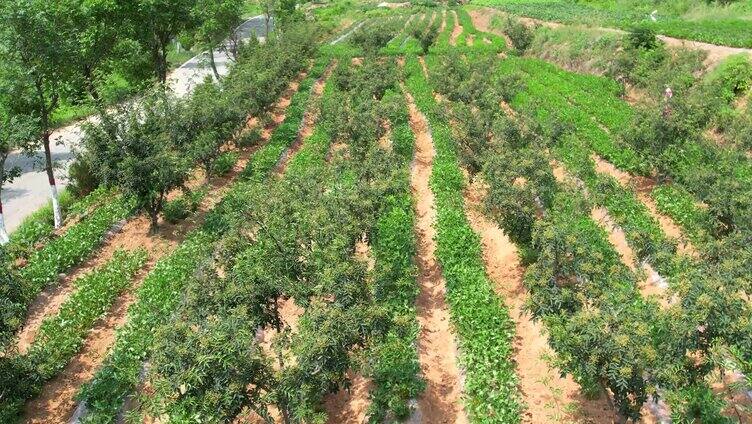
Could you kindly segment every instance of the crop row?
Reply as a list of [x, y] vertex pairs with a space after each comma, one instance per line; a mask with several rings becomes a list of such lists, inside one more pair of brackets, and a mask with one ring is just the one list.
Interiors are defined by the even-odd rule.
[[[581, 188], [557, 184], [548, 165], [549, 147], [584, 179], [591, 179], [585, 185], [593, 199], [617, 212], [622, 223], [634, 226], [627, 229], [659, 245], [663, 236], [637, 200], [614, 181], [595, 175], [586, 144], [572, 136], [577, 128], [559, 133], [546, 126], [535, 109], [518, 109], [514, 118], [486, 110], [478, 97], [462, 97], [463, 92], [483, 91], [499, 97], [482, 101], [492, 104], [511, 98], [520, 103], [519, 96], [529, 96], [529, 91], [510, 87], [506, 78], [485, 78], [489, 64], [473, 64], [464, 72], [455, 72], [457, 64], [444, 60], [432, 77], [442, 80], [442, 92], [455, 103], [451, 110], [462, 111], [461, 102], [468, 102], [476, 126], [492, 129], [490, 145], [469, 143], [461, 133], [463, 161], [478, 155], [483, 179], [491, 185], [485, 202], [487, 210], [525, 255], [523, 259], [531, 263], [523, 279], [530, 297], [527, 303], [536, 318], [541, 320], [548, 331], [550, 345], [557, 354], [555, 363], [563, 371], [571, 374], [585, 391], [610, 395], [622, 417], [639, 417], [644, 403], [651, 395], [666, 399], [672, 409], [672, 416], [687, 419], [698, 413], [720, 420], [725, 401], [713, 395], [704, 378], [710, 369], [698, 374], [691, 374], [694, 365], [686, 362], [685, 352], [692, 351], [706, 359], [709, 346], [715, 343], [736, 346], [747, 345], [748, 337], [743, 335], [745, 306], [725, 293], [733, 290], [713, 268], [698, 265], [674, 270], [678, 305], [665, 311], [642, 298], [637, 289], [637, 277], [622, 262], [603, 229], [589, 216], [593, 203], [578, 193]], [[532, 108], [546, 108], [546, 102], [530, 102]], [[700, 304], [712, 298], [712, 306]], [[509, 64], [500, 64], [503, 71]]]
[[417, 270], [413, 260], [416, 255], [416, 245], [414, 229], [415, 219], [407, 169], [413, 156], [414, 138], [409, 122], [407, 106], [401, 92], [390, 92], [385, 97], [386, 101], [392, 101], [398, 105], [389, 118], [393, 147], [403, 172], [393, 177], [393, 181], [401, 190], [385, 199], [383, 208], [375, 225], [372, 246], [375, 261], [373, 293], [376, 302], [385, 306], [391, 316], [392, 327], [379, 342], [374, 343], [371, 354], [370, 375], [374, 382], [374, 387], [371, 392], [370, 422], [382, 422], [390, 413], [400, 419], [409, 415], [409, 400], [418, 398], [424, 389], [423, 384], [419, 377], [420, 371], [416, 346], [419, 330], [416, 317], [415, 302], [418, 292], [416, 278]]
[[297, 91], [293, 96], [291, 102], [286, 111], [284, 121], [276, 128], [267, 144], [254, 155], [241, 173], [241, 178], [259, 181], [265, 179], [280, 159], [285, 150], [293, 143], [298, 136], [302, 123], [312, 88], [316, 80], [324, 71], [327, 65], [328, 59], [318, 59], [308, 75], [300, 84]]
[[40, 392], [44, 383], [59, 373], [79, 350], [93, 324], [108, 311], [116, 298], [131, 282], [133, 275], [145, 264], [146, 256], [145, 251], [140, 250], [130, 253], [118, 251], [108, 263], [75, 281], [75, 292], [65, 302], [55, 316], [45, 319], [34, 341], [27, 354], [8, 358], [6, 366], [15, 374], [14, 379], [4, 375], [4, 381], [10, 381], [15, 387], [2, 387], [3, 402], [0, 406], [0, 417], [5, 422], [11, 422], [20, 411], [25, 401]]
[[[193, 232], [170, 254], [160, 260], [146, 278], [136, 294], [137, 301], [129, 310], [126, 324], [118, 331], [115, 343], [102, 366], [91, 381], [81, 388], [77, 398], [88, 406], [84, 421], [97, 423], [114, 421], [123, 404], [140, 382], [145, 361], [149, 358], [156, 340], [154, 330], [171, 316], [180, 303], [186, 286], [200, 276], [201, 265], [210, 261], [220, 234], [226, 227], [224, 214], [233, 211], [228, 206], [228, 199], [238, 192], [241, 184], [235, 183], [221, 203], [210, 212], [201, 228]], [[273, 160], [260, 160], [252, 169], [260, 174], [268, 175], [277, 161]], [[268, 143], [259, 150], [279, 149], [279, 143], [290, 138], [277, 137], [277, 141], [270, 148]], [[281, 45], [273, 47], [284, 49], [290, 46]], [[302, 119], [302, 112], [292, 118]], [[307, 96], [303, 99], [298, 96], [298, 102], [306, 100]], [[280, 91], [286, 84], [279, 84]], [[298, 128], [299, 121], [293, 125]], [[277, 71], [288, 72], [281, 68]], [[308, 85], [309, 90], [312, 80]]]
[[[53, 214], [51, 202], [24, 219], [17, 229], [11, 233], [9, 244], [4, 247], [12, 259], [27, 258], [37, 249], [39, 245], [48, 242], [54, 235]], [[108, 197], [111, 193], [103, 189], [99, 189], [80, 199], [76, 199], [66, 190], [61, 192], [59, 200], [64, 220], [83, 219], [91, 212], [91, 208]]]
[[[227, 271], [223, 278], [208, 269], [187, 287], [186, 295], [171, 321], [155, 330], [161, 337], [154, 349], [145, 379], [155, 390], [143, 403], [142, 414], [167, 416], [176, 421], [199, 414], [219, 421], [230, 420], [244, 410], [266, 417], [272, 405], [293, 421], [323, 420], [321, 406], [324, 396], [347, 384], [346, 372], [355, 366], [359, 351], [370, 351], [369, 340], [383, 341], [388, 334], [399, 334], [386, 309], [375, 301], [365, 267], [354, 255], [355, 242], [373, 227], [392, 186], [390, 162], [371, 156], [379, 152], [362, 143], [373, 145], [372, 131], [378, 128], [379, 120], [363, 119], [375, 110], [355, 104], [380, 98], [379, 80], [371, 78], [380, 65], [373, 61], [355, 69], [349, 62], [340, 63], [328, 81], [321, 100], [321, 115], [312, 134], [292, 159], [282, 180], [251, 181], [238, 185], [233, 209], [226, 209], [238, 218], [229, 220], [215, 263]], [[396, 375], [418, 366], [408, 357], [393, 364], [380, 358], [371, 373], [377, 372], [386, 384], [372, 405], [373, 414], [400, 413], [417, 389], [409, 374]], [[277, 331], [271, 349], [261, 348], [254, 338], [252, 328]], [[293, 301], [303, 309], [299, 318], [281, 314], [280, 303]], [[328, 162], [326, 152], [333, 139], [346, 144], [346, 155], [335, 153]], [[378, 345], [393, 347], [412, 346], [402, 341], [397, 345]], [[355, 87], [368, 93], [357, 97]], [[269, 368], [272, 361], [278, 365], [277, 371]], [[366, 115], [352, 117], [355, 110]], [[376, 86], [363, 87], [366, 82]]]
[[[582, 124], [588, 121], [587, 115], [580, 113], [579, 105], [551, 101], [550, 97], [560, 93], [548, 94], [552, 91], [534, 78], [526, 78], [525, 83], [526, 89], [518, 94], [512, 102], [513, 107], [528, 109], [528, 113], [538, 116], [579, 116], [579, 120], [569, 128], [571, 132], [562, 138], [553, 152], [574, 174], [586, 184], [593, 202], [606, 208], [614, 219], [625, 231], [628, 241], [641, 261], [646, 261], [657, 267], [659, 272], [665, 276], [673, 276], [678, 270], [675, 262], [676, 244], [668, 240], [657, 222], [650, 214], [649, 210], [637, 199], [635, 194], [611, 177], [596, 172], [594, 163], [589, 156], [588, 136], [592, 133]], [[520, 66], [524, 71], [532, 73], [531, 67]], [[610, 134], [603, 132], [603, 136], [611, 140]]]
[[430, 52], [436, 54], [443, 53], [450, 49], [450, 42], [451, 36], [453, 32], [456, 20], [456, 16], [452, 9], [445, 9], [445, 18], [446, 22], [444, 30], [439, 34], [434, 44], [430, 49]]
[[48, 285], [56, 282], [60, 274], [68, 271], [85, 260], [101, 244], [107, 233], [120, 221], [126, 218], [132, 212], [132, 206], [120, 196], [96, 209], [90, 216], [69, 228], [63, 235], [48, 242], [45, 246], [31, 254], [26, 265], [17, 272], [8, 269], [8, 280], [3, 291], [0, 295], [0, 301], [3, 305], [3, 315], [0, 324], [0, 339], [4, 343], [10, 339], [23, 322], [29, 305], [36, 295]]
[[190, 235], [175, 251], [160, 260], [146, 278], [136, 293], [137, 301], [129, 308], [126, 324], [118, 330], [115, 342], [103, 364], [91, 381], [81, 388], [77, 398], [86, 403], [89, 410], [84, 422], [93, 423], [114, 422], [120, 408], [127, 397], [139, 383], [143, 362], [147, 357], [154, 342], [154, 328], [167, 319], [180, 300], [185, 283], [192, 278], [201, 262], [209, 259], [214, 246], [214, 237], [199, 229]]
[[464, 388], [466, 410], [472, 422], [500, 422], [507, 423], [520, 421], [521, 404], [513, 362], [511, 358], [514, 326], [506, 308], [494, 291], [488, 278], [482, 261], [480, 241], [468, 223], [463, 207], [462, 190], [464, 185], [463, 176], [459, 168], [449, 126], [438, 111], [431, 87], [426, 80], [417, 59], [409, 59], [406, 64], [407, 85], [414, 97], [418, 107], [428, 120], [437, 153], [430, 182], [435, 195], [438, 219], [437, 226], [437, 256], [447, 283], [447, 296], [452, 322], [457, 333], [461, 364], [466, 373]]
[[[686, 216], [697, 217], [710, 214], [714, 219], [696, 218], [693, 222], [694, 227], [684, 227], [688, 233], [700, 234], [695, 240], [707, 239], [706, 235], [721, 236], [737, 230], [747, 231], [750, 227], [747, 212], [752, 206], [747, 202], [752, 163], [738, 151], [718, 146], [705, 139], [698, 139], [694, 135], [687, 137], [677, 130], [674, 123], [662, 117], [660, 122], [656, 122], [656, 111], [641, 111], [638, 115], [623, 101], [616, 96], [615, 84], [603, 78], [564, 72], [550, 65], [525, 61], [524, 66], [531, 76], [542, 78], [549, 84], [549, 96], [566, 98], [588, 117], [592, 117], [601, 125], [608, 129], [613, 140], [618, 138], [618, 146], [630, 146], [629, 151], [640, 156], [640, 166], [634, 166], [614, 155], [601, 154], [622, 169], [643, 173], [654, 168], [661, 175], [674, 180], [678, 187], [670, 193], [682, 196], [684, 200], [669, 198], [665, 190], [662, 196], [655, 196], [660, 209], [666, 212], [679, 223], [688, 223]], [[687, 191], [710, 207], [706, 213], [688, 200]], [[683, 113], [680, 104], [668, 106], [677, 108], [676, 113]]]

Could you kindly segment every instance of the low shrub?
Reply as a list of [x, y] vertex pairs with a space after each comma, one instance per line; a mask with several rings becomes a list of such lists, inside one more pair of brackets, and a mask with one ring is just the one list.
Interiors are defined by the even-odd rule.
[[505, 24], [505, 32], [512, 42], [518, 53], [523, 53], [529, 48], [532, 43], [534, 36], [534, 31], [518, 20], [511, 17], [510, 16]]
[[713, 92], [720, 93], [721, 97], [727, 102], [731, 102], [738, 96], [748, 91], [752, 86], [752, 61], [747, 54], [739, 54], [730, 57], [721, 63], [712, 71], [707, 75], [705, 83], [710, 87]]
[[635, 49], [639, 49], [652, 50], [658, 46], [658, 41], [654, 30], [645, 26], [636, 26], [630, 30], [627, 36], [628, 45]]
[[213, 171], [215, 175], [222, 176], [227, 174], [232, 170], [239, 159], [239, 156], [237, 152], [225, 152], [218, 157], [215, 162], [213, 167]]
[[188, 199], [184, 196], [182, 196], [165, 203], [162, 213], [165, 220], [172, 224], [174, 224], [187, 218], [190, 214], [190, 205]]
[[260, 128], [254, 128], [245, 132], [237, 139], [236, 144], [239, 148], [247, 148], [252, 147], [258, 145], [261, 139], [261, 132]]

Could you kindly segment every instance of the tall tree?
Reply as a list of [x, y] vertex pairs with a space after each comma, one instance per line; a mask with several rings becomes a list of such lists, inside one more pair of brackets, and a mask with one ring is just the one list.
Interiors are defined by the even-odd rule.
[[193, 10], [193, 18], [196, 23], [196, 27], [193, 34], [198, 46], [208, 51], [210, 63], [216, 79], [220, 79], [215, 60], [215, 51], [224, 48], [223, 43], [230, 33], [232, 33], [241, 21], [241, 17], [244, 0], [197, 0]]
[[119, 2], [114, 2], [110, 0], [72, 0], [69, 9], [69, 15], [75, 29], [73, 43], [73, 59], [80, 80], [77, 85], [89, 94], [99, 108], [103, 106], [99, 87], [103, 79], [111, 72], [116, 49], [120, 42], [128, 38], [132, 33], [134, 22], [122, 18], [129, 15], [127, 6]]
[[35, 140], [37, 144], [28, 144], [29, 151], [33, 151], [40, 143], [44, 150], [44, 166], [48, 178], [53, 207], [55, 228], [62, 226], [62, 217], [59, 203], [50, 144], [53, 125], [52, 116], [66, 90], [70, 88], [75, 66], [70, 59], [72, 51], [74, 28], [71, 23], [67, 2], [61, 1], [51, 2], [44, 0], [0, 0], [0, 11], [3, 17], [3, 25], [0, 31], [0, 45], [3, 50], [4, 66], [8, 72], [2, 95], [2, 102], [10, 114], [31, 115], [39, 120], [39, 131]]
[[94, 125], [87, 125], [85, 129], [84, 146], [94, 173], [106, 185], [119, 188], [125, 195], [133, 197], [148, 214], [151, 221], [150, 233], [155, 233], [158, 228], [158, 218], [170, 191], [183, 185], [191, 169], [189, 157], [182, 151], [184, 139], [179, 123], [184, 119], [183, 104], [173, 96], [162, 90], [154, 90], [143, 98], [138, 106], [131, 105], [126, 109], [115, 112], [107, 112], [103, 114], [101, 123]]
[[154, 73], [158, 81], [162, 83], [166, 83], [168, 68], [167, 55], [170, 42], [180, 34], [193, 28], [195, 24], [192, 14], [196, 0], [136, 0], [132, 17], [136, 26], [138, 40], [150, 53]]
[[5, 225], [2, 203], [2, 190], [4, 185], [11, 182], [20, 175], [21, 171], [19, 167], [15, 166], [10, 168], [6, 168], [6, 163], [9, 156], [12, 152], [22, 149], [29, 140], [33, 139], [38, 132], [38, 128], [37, 121], [32, 117], [20, 115], [12, 116], [0, 116], [0, 244], [6, 244], [9, 240]]

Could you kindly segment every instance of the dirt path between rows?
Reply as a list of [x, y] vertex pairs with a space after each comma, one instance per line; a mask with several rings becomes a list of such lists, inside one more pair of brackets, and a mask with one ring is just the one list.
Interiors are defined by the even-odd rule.
[[438, 33], [439, 34], [443, 33], [446, 28], [446, 15], [447, 11], [448, 10], [444, 9], [442, 11], [442, 20]]
[[412, 97], [406, 93], [409, 111], [410, 125], [415, 135], [416, 148], [414, 161], [411, 172], [411, 188], [415, 199], [417, 256], [419, 293], [416, 303], [418, 320], [421, 329], [418, 341], [418, 351], [421, 370], [428, 387], [419, 400], [420, 411], [422, 422], [437, 423], [466, 423], [467, 419], [461, 401], [462, 377], [457, 363], [456, 346], [449, 319], [449, 313], [445, 298], [446, 284], [435, 255], [436, 247], [436, 231], [434, 227], [437, 218], [434, 197], [429, 185], [435, 154], [433, 143], [426, 118], [417, 108]]
[[313, 133], [320, 111], [320, 99], [323, 93], [326, 82], [337, 66], [337, 60], [330, 63], [322, 75], [316, 80], [311, 89], [308, 106], [304, 114], [299, 131], [295, 140], [285, 153], [275, 169], [276, 176], [282, 176], [290, 162], [295, 155], [302, 147], [304, 143]]
[[678, 241], [677, 249], [679, 253], [695, 257], [699, 257], [699, 253], [685, 235], [679, 225], [671, 218], [661, 213], [658, 209], [657, 205], [651, 196], [653, 190], [657, 184], [653, 179], [645, 177], [635, 176], [618, 169], [612, 164], [606, 161], [594, 153], [591, 158], [595, 163], [597, 172], [608, 175], [616, 179], [622, 186], [634, 189], [635, 193], [640, 201], [645, 205], [651, 215], [659, 224], [664, 233], [668, 236]]
[[485, 217], [481, 210], [487, 187], [477, 178], [464, 192], [466, 214], [474, 231], [480, 236], [483, 250], [483, 259], [486, 266], [486, 272], [493, 282], [497, 293], [505, 302], [516, 325], [516, 336], [514, 342], [514, 356], [520, 388], [526, 407], [522, 420], [523, 424], [545, 424], [554, 422], [601, 423], [615, 422], [617, 418], [604, 396], [594, 400], [588, 400], [581, 394], [579, 386], [570, 376], [562, 377], [560, 371], [550, 365], [546, 359], [554, 355], [550, 348], [541, 323], [533, 320], [531, 315], [523, 310], [528, 295], [523, 285], [524, 268], [520, 261], [516, 246], [510, 240], [497, 224]]
[[[644, 298], [653, 297], [664, 307], [669, 305], [665, 290], [666, 286], [665, 280], [647, 263], [640, 263], [636, 255], [627, 241], [626, 235], [621, 227], [615, 223], [604, 207], [594, 207], [591, 211], [590, 218], [606, 231], [609, 241], [620, 256], [623, 264], [627, 266], [631, 271], [644, 274], [638, 283], [638, 289]], [[586, 197], [590, 196], [584, 183], [571, 175], [556, 161], [552, 159], [551, 164], [555, 178], [560, 183], [571, 182], [581, 189]]]
[[267, 142], [273, 129], [284, 119], [284, 113], [305, 74], [301, 74], [296, 80], [292, 82], [272, 109], [273, 117], [272, 123], [262, 132], [262, 139], [256, 148], [245, 151], [231, 173], [226, 176], [212, 179], [210, 190], [202, 202], [197, 212], [183, 222], [175, 225], [162, 224], [159, 234], [150, 236], [145, 233], [149, 226], [147, 217], [140, 215], [129, 221], [120, 233], [106, 247], [96, 260], [121, 246], [134, 248], [145, 247], [149, 250], [149, 263], [138, 275], [128, 291], [117, 299], [107, 316], [91, 330], [80, 351], [59, 374], [44, 386], [41, 394], [26, 404], [23, 420], [28, 423], [66, 423], [75, 410], [76, 404], [74, 397], [81, 385], [92, 377], [104, 359], [116, 336], [116, 330], [126, 322], [128, 309], [136, 300], [134, 293], [158, 259], [176, 247], [190, 231], [198, 227], [206, 214], [224, 195], [237, 175], [242, 171], [253, 152], [260, 146]]
[[451, 12], [454, 14], [454, 27], [452, 33], [450, 37], [449, 44], [452, 46], [456, 46], [457, 40], [457, 38], [461, 35], [463, 31], [463, 27], [460, 25], [458, 16], [455, 10]]
[[[707, 53], [705, 64], [709, 70], [724, 60], [733, 55], [746, 53], [752, 55], [752, 49], [724, 46], [689, 40], [679, 39], [662, 35], [657, 37], [665, 42], [667, 46], [671, 47], [701, 50]], [[491, 28], [490, 21], [495, 16], [507, 16], [505, 12], [491, 8], [477, 8], [469, 11], [471, 17], [475, 26], [482, 31], [489, 32], [501, 35], [499, 31]], [[520, 20], [528, 25], [539, 25], [554, 28], [565, 26], [561, 23], [526, 17], [520, 17]], [[626, 35], [626, 31], [614, 28], [600, 27], [593, 28], [606, 32], [612, 32]]]

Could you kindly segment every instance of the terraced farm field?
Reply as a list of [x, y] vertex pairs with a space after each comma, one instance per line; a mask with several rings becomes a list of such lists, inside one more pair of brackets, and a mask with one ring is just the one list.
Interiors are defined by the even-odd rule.
[[54, 229], [51, 207], [32, 215], [2, 248], [0, 299], [0, 422], [59, 423], [580, 423], [752, 423], [752, 58], [745, 53], [716, 55], [705, 48], [665, 42], [650, 25], [618, 31], [564, 24], [541, 25], [517, 2], [491, 2], [505, 13], [468, 5], [338, 2], [274, 10], [274, 32], [241, 46], [227, 76], [207, 80], [186, 97], [177, 98], [164, 87], [148, 88], [134, 104], [100, 109], [98, 120], [86, 126], [80, 157], [95, 188], [62, 201], [64, 224]]

